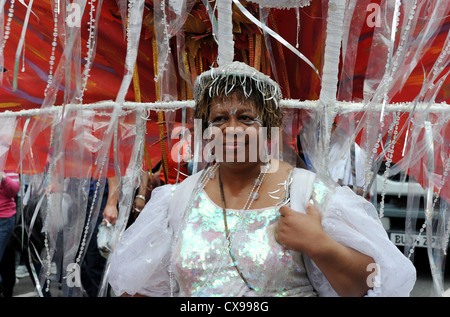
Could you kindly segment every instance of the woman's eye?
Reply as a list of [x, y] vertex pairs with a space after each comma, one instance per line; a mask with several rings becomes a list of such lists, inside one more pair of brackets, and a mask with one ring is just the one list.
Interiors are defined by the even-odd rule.
[[245, 116], [240, 116], [239, 120], [242, 122], [248, 123], [252, 123], [254, 122], [254, 118], [247, 116], [243, 115]]
[[219, 116], [215, 118], [212, 121], [212, 123], [222, 123], [226, 121], [226, 118], [223, 116]]

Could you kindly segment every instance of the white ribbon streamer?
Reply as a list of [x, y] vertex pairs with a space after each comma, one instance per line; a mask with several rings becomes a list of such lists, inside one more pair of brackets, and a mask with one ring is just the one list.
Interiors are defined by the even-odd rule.
[[233, 62], [234, 58], [234, 46], [233, 35], [232, 28], [233, 30], [232, 15], [232, 4], [231, 0], [218, 0], [218, 65], [222, 66], [227, 64]]
[[319, 72], [312, 62], [308, 59], [293, 46], [278, 34], [271, 29], [265, 25], [263, 24], [250, 13], [238, 0], [233, 0], [234, 4], [240, 9], [243, 14], [259, 27], [269, 34], [299, 57], [301, 59], [307, 63], [315, 72], [319, 77], [320, 78]]
[[33, 0], [30, 0], [29, 4], [27, 8], [27, 12], [26, 15], [22, 29], [21, 36], [19, 43], [17, 47], [15, 58], [15, 66], [14, 70], [13, 87], [13, 91], [17, 91], [17, 81], [19, 62], [22, 50], [24, 45], [25, 37], [28, 26], [29, 19], [33, 2]]

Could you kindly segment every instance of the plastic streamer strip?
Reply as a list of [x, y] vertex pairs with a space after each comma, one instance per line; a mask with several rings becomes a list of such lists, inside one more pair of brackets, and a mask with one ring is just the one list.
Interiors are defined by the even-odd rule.
[[[36, 271], [32, 258], [30, 250], [30, 243], [31, 235], [34, 225], [36, 218], [38, 215], [43, 201], [45, 197], [45, 195], [43, 195], [36, 206], [35, 211], [34, 211], [27, 236], [29, 242], [28, 245], [28, 259], [31, 270], [33, 280], [34, 279], [36, 286], [35, 288], [37, 292], [40, 297], [43, 297], [42, 289], [37, 272]], [[41, 264], [42, 266], [42, 261], [39, 254], [33, 244], [33, 250], [36, 256]]]
[[[176, 34], [178, 44], [183, 45], [181, 38], [183, 31], [183, 26], [191, 10], [194, 5], [195, 1], [179, 0], [174, 2], [165, 0], [153, 0], [154, 18], [154, 35], [153, 40], [157, 43], [153, 45], [157, 48], [157, 58], [153, 62], [157, 61], [158, 69], [155, 80], [159, 85], [160, 98], [156, 100], [174, 100], [178, 99], [177, 94], [177, 90], [173, 87], [171, 76], [175, 76], [175, 65], [171, 57], [171, 52], [170, 39]], [[182, 70], [183, 63], [180, 63], [178, 68]]]
[[320, 79], [320, 75], [318, 70], [310, 60], [308, 59], [293, 46], [278, 34], [268, 27], [262, 23], [251, 14], [238, 0], [233, 0], [233, 3], [239, 8], [241, 12], [255, 24], [274, 38], [281, 43], [295, 54], [312, 68]]
[[227, 64], [233, 62], [234, 54], [234, 46], [233, 35], [232, 28], [233, 30], [232, 15], [232, 0], [218, 0], [218, 6], [217, 4], [218, 12], [218, 58], [217, 58], [219, 67]]
[[[20, 198], [20, 203], [19, 210], [21, 217], [21, 223], [24, 224], [23, 203], [23, 188], [22, 184], [23, 184], [22, 178], [23, 176], [23, 159], [22, 155], [23, 155], [22, 151], [26, 133], [30, 119], [30, 117], [28, 117], [24, 125], [21, 142], [20, 145], [20, 172], [19, 176], [20, 180], [20, 189], [21, 193]], [[22, 228], [21, 237], [22, 244], [21, 246], [23, 250], [24, 233], [25, 227], [23, 224]]]
[[219, 43], [217, 38], [218, 32], [218, 22], [215, 16], [214, 11], [211, 7], [209, 1], [210, 0], [202, 0], [203, 3], [206, 9], [210, 19], [212, 27], [212, 34], [213, 38], [217, 44]]
[[[29, 263], [32, 270], [32, 275], [35, 281], [36, 285], [36, 289], [39, 295], [42, 297], [42, 293], [38, 277], [35, 270], [30, 251], [29, 244], [28, 245], [28, 249]], [[22, 176], [22, 173], [23, 151], [22, 151], [25, 139], [26, 132], [30, 121], [28, 117], [24, 125], [20, 147], [20, 173]], [[30, 228], [27, 234], [28, 241], [30, 241], [30, 237], [37, 213], [35, 210], [32, 220], [30, 224]], [[21, 217], [21, 221], [23, 225], [22, 228], [22, 247], [23, 249], [24, 232], [25, 226], [23, 210], [20, 210]], [[45, 196], [43, 196], [40, 201], [36, 209], [39, 210], [41, 202]], [[21, 195], [22, 200], [23, 195]], [[20, 207], [22, 208], [22, 203]], [[21, 187], [22, 190], [22, 184]]]
[[[89, 34], [88, 43], [86, 44], [88, 52], [87, 54], [85, 67], [83, 73], [82, 83], [82, 87], [80, 92], [80, 96], [76, 98], [82, 103], [84, 92], [85, 92], [90, 71], [96, 54], [97, 40], [98, 28], [103, 0], [98, 0], [97, 7], [95, 8], [94, 4], [95, 0], [91, 0], [90, 5], [90, 9], [89, 16], [90, 14], [89, 30]], [[93, 23], [93, 14], [96, 9], [97, 14], [95, 18], [95, 23]]]
[[[400, 10], [401, 0], [395, 0], [395, 6], [391, 28], [390, 46], [388, 52], [388, 58], [386, 67], [386, 71], [390, 71], [392, 64], [392, 59], [396, 35], [398, 27], [400, 13], [399, 8]], [[384, 111], [387, 101], [387, 94], [389, 83], [385, 83], [384, 94], [380, 116], [380, 120], [381, 126], [383, 126], [384, 116]], [[391, 77], [385, 73], [385, 78], [389, 79]]]
[[441, 50], [437, 59], [433, 66], [431, 75], [433, 76], [430, 80], [428, 75], [425, 79], [426, 84], [420, 94], [422, 96], [424, 96], [426, 90], [430, 90], [433, 86], [435, 84], [433, 84], [444, 69], [450, 59], [450, 31], [449, 31], [446, 38], [445, 43], [442, 50]]
[[[132, 158], [126, 171], [123, 184], [119, 183], [122, 187], [119, 204], [119, 214], [114, 227], [114, 235], [110, 242], [111, 248], [113, 250], [119, 238], [125, 230], [131, 209], [130, 208], [135, 193], [136, 183], [139, 179], [141, 172], [140, 164], [142, 163], [143, 154], [146, 150], [145, 138], [146, 130], [144, 114], [145, 109], [141, 108], [142, 109], [136, 109], [135, 115], [136, 125], [136, 136], [131, 157]], [[107, 283], [109, 274], [110, 258], [108, 258], [99, 288], [98, 296], [103, 297], [107, 296]], [[138, 69], [136, 61], [135, 62], [133, 76], [133, 83], [137, 102], [141, 102], [141, 93]], [[115, 143], [117, 139], [117, 130], [115, 130]], [[116, 144], [115, 145], [115, 154], [117, 153]], [[152, 167], [149, 165], [148, 167], [150, 171]], [[131, 169], [131, 176], [129, 175]]]
[[[441, 88], [450, 72], [449, 70], [436, 84], [432, 82], [428, 82], [427, 86], [427, 90], [432, 90], [430, 89], [435, 88], [435, 92], [433, 96], [432, 95], [431, 100], [435, 100], [436, 96], [438, 92]], [[404, 146], [402, 152], [402, 157], [404, 156], [406, 148], [408, 137], [409, 135], [410, 125], [412, 121], [412, 117], [417, 106], [416, 100], [413, 104], [413, 108], [412, 108], [408, 118], [408, 124], [406, 128], [406, 136], [404, 142]], [[433, 113], [430, 110], [432, 106], [432, 103], [430, 102], [427, 107], [422, 111], [429, 113]], [[405, 128], [406, 125], [404, 125], [398, 136], [400, 136]], [[406, 179], [406, 172], [403, 178], [402, 183], [404, 183]], [[426, 93], [422, 92], [421, 92], [418, 97], [420, 97]], [[410, 156], [413, 155], [413, 151], [410, 151]], [[432, 69], [437, 69], [436, 64], [435, 65]], [[394, 140], [395, 143], [398, 140]], [[449, 37], [447, 37], [448, 41]], [[449, 46], [446, 47], [449, 48]]]
[[[445, 184], [446, 178], [450, 169], [450, 154], [445, 165], [445, 169], [442, 174], [444, 176], [441, 181], [440, 187], [439, 187], [432, 205], [433, 210], [439, 197], [442, 188]], [[419, 241], [422, 234], [427, 227], [427, 220], [426, 217], [421, 227], [417, 236], [416, 237], [411, 249], [409, 251], [408, 257], [410, 258], [412, 256], [415, 247]], [[409, 156], [407, 161], [409, 162], [409, 166], [419, 163], [416, 161], [418, 160], [414, 161], [413, 155], [418, 152], [420, 148], [415, 150], [411, 149], [409, 151]], [[421, 126], [412, 131], [412, 139], [417, 141], [419, 133], [421, 135]], [[441, 199], [441, 204], [447, 204], [447, 202]], [[446, 248], [443, 244], [444, 254], [446, 254]], [[450, 219], [447, 227], [450, 229]], [[417, 147], [416, 143], [413, 143], [412, 146]], [[446, 122], [446, 118], [443, 118], [444, 122]], [[411, 184], [412, 179], [408, 180]], [[448, 231], [445, 236], [448, 237]], [[441, 206], [445, 211], [447, 207], [444, 208]], [[407, 174], [405, 173], [405, 179]]]
[[[168, 181], [168, 167], [166, 151], [165, 143], [164, 138], [165, 137], [163, 124], [164, 122], [164, 113], [161, 111], [157, 111], [157, 120], [160, 142], [162, 159], [162, 163], [164, 174], [164, 179], [167, 184]], [[156, 97], [159, 101], [161, 97], [161, 89], [159, 84], [161, 80], [160, 72], [161, 66], [160, 60], [160, 56], [159, 52], [157, 48], [157, 42], [155, 38], [153, 38], [153, 50], [154, 72], [158, 80], [155, 80], [155, 91]], [[162, 12], [164, 12], [164, 8], [162, 8]], [[154, 25], [155, 30], [156, 32], [156, 28]], [[165, 18], [162, 19], [165, 21]], [[158, 61], [158, 63], [155, 62]]]
[[[20, 145], [20, 164], [19, 162], [20, 170], [20, 177], [22, 177], [23, 169], [23, 147], [25, 139], [27, 129], [30, 121], [30, 117], [28, 117], [24, 125], [21, 142]], [[20, 206], [21, 210], [20, 211], [21, 217], [21, 221], [23, 225], [24, 222], [24, 217], [22, 209], [22, 203]], [[24, 226], [22, 226], [22, 234], [21, 232], [22, 239], [22, 243], [23, 243], [24, 231]], [[21, 187], [20, 187], [22, 192], [23, 186], [22, 185], [22, 181], [20, 181]], [[21, 197], [22, 200], [23, 195], [23, 191]], [[23, 244], [22, 245], [23, 248]]]
[[336, 95], [337, 89], [341, 43], [343, 32], [343, 27], [345, 8], [345, 0], [341, 0], [329, 4], [328, 11], [325, 47], [324, 62], [322, 78], [322, 88], [320, 94], [320, 98], [329, 106], [327, 103], [336, 100]]
[[117, 102], [121, 104], [124, 100], [132, 80], [134, 69], [135, 64], [137, 57], [137, 52], [139, 43], [140, 35], [142, 24], [142, 19], [145, 0], [139, 0], [137, 1], [130, 1], [129, 5], [129, 13], [127, 31], [127, 50], [125, 62], [125, 74], [118, 92], [116, 99]]
[[341, 77], [337, 99], [342, 100], [351, 100], [351, 96], [353, 95], [353, 88], [354, 82], [346, 79], [351, 77], [355, 72], [355, 68], [358, 43], [359, 43], [359, 36], [364, 25], [365, 24], [366, 14], [370, 4], [370, 0], [350, 0], [345, 10], [343, 25], [343, 30], [345, 33], [342, 37], [342, 58]]
[[[180, 77], [185, 81], [187, 85], [185, 95], [187, 97], [181, 96], [181, 99], [192, 99], [192, 95], [191, 97], [189, 92], [193, 90], [192, 76], [190, 70], [189, 71], [187, 52], [185, 48], [185, 35], [183, 31], [181, 31], [176, 34], [177, 52], [178, 65], [180, 65], [178, 68]], [[183, 85], [183, 83], [180, 84]]]
[[[141, 172], [141, 164], [143, 157], [143, 147], [145, 143], [145, 119], [143, 119], [143, 110], [140, 109], [141, 113], [136, 113], [136, 137], [131, 157], [135, 159], [130, 161], [127, 170], [126, 175], [123, 179], [123, 183], [121, 183], [121, 196], [120, 196], [118, 217], [116, 221], [113, 237], [110, 242], [111, 246], [111, 252], [113, 252], [116, 245], [124, 231], [125, 231], [131, 209], [132, 201], [134, 198], [135, 192], [135, 188], [138, 187], [138, 182]], [[110, 263], [110, 258], [108, 258], [99, 288], [98, 296], [103, 297], [107, 295], [108, 285], [108, 279]]]
[[[270, 60], [271, 70], [273, 74], [274, 78], [276, 82], [280, 82], [279, 80], [278, 73], [276, 67], [276, 62], [274, 56], [271, 42], [268, 34], [263, 29], [264, 38], [267, 52]], [[270, 11], [270, 9], [266, 8], [260, 8], [260, 20], [263, 25], [268, 25], [268, 19]]]
[[[428, 90], [429, 92], [434, 86], [437, 92], [440, 89], [448, 75], [449, 75], [450, 71], [445, 74], [441, 79], [441, 83], [437, 85], [434, 83], [437, 78], [444, 68], [445, 62], [450, 59], [450, 31], [447, 35], [445, 43], [443, 46], [444, 48], [440, 53], [436, 61], [433, 66], [433, 70], [431, 74], [424, 79], [425, 84], [422, 87], [418, 97], [416, 98], [424, 98]], [[406, 136], [404, 141], [404, 145], [402, 155], [403, 157], [405, 152], [409, 134], [409, 130], [412, 116], [416, 107], [415, 103], [413, 108], [409, 115], [408, 124], [406, 131]], [[431, 104], [427, 107], [429, 108], [433, 105]], [[432, 77], [430, 80], [430, 75]], [[434, 98], [431, 100], [435, 100]]]
[[127, 4], [128, 0], [116, 0], [116, 1], [121, 18], [123, 31], [124, 37], [126, 36], [127, 28], [126, 22], [127, 20]]
[[103, 154], [106, 158], [112, 136], [111, 133], [111, 129], [115, 129], [112, 132], [114, 137], [113, 141], [114, 147], [114, 156], [116, 172], [116, 175], [119, 179], [119, 183], [121, 182], [121, 178], [117, 155], [117, 142], [118, 118], [120, 109], [119, 105], [122, 105], [125, 100], [126, 95], [133, 78], [134, 69], [137, 58], [137, 53], [139, 44], [145, 0], [140, 0], [136, 1], [130, 1], [128, 5], [129, 11], [127, 30], [127, 49], [125, 63], [125, 74], [118, 92], [115, 105], [111, 119], [111, 122], [106, 132], [105, 132], [107, 140], [105, 140], [107, 145]]
[[[338, 82], [339, 64], [341, 48], [341, 42], [343, 34], [343, 27], [345, 11], [345, 0], [341, 0], [328, 4], [328, 10], [327, 23], [324, 60], [321, 89], [319, 99], [323, 108], [322, 118], [320, 118], [320, 127], [319, 142], [322, 146], [321, 153], [329, 153], [331, 128], [331, 124], [334, 120], [336, 113], [336, 102]], [[324, 175], [328, 170], [329, 160], [329, 155], [323, 155], [322, 162], [317, 172]]]
[[[428, 184], [426, 192], [426, 200], [425, 217], [427, 225], [426, 230], [427, 241], [432, 241], [432, 232], [433, 228], [432, 224], [434, 213], [432, 204], [433, 200], [434, 180], [434, 149], [432, 127], [430, 120], [425, 120], [425, 137], [427, 149], [428, 167]], [[433, 281], [433, 285], [438, 295], [441, 296], [443, 292], [442, 275], [436, 264], [436, 260], [440, 260], [440, 258], [436, 259], [433, 255], [433, 244], [428, 242], [427, 248], [431, 272], [432, 277]]]
[[14, 75], [13, 80], [13, 91], [17, 91], [17, 82], [19, 63], [20, 58], [22, 50], [24, 45], [26, 32], [28, 27], [29, 18], [30, 16], [33, 3], [33, 0], [30, 0], [29, 5], [28, 3], [27, 11], [22, 29], [20, 41], [19, 41], [16, 52], [15, 59]]

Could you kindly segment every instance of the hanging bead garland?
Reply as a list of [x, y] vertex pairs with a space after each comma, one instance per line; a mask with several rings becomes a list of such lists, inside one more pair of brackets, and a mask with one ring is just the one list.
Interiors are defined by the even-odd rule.
[[[439, 197], [441, 190], [445, 184], [447, 176], [448, 176], [450, 169], [450, 154], [445, 165], [445, 168], [443, 173], [443, 177], [440, 183], [437, 193], [435, 191], [435, 198], [433, 202], [433, 207], [434, 209], [436, 203], [439, 198]], [[450, 233], [450, 219], [449, 219], [445, 227], [444, 241], [443, 241], [442, 245], [442, 249], [445, 255], [446, 253], [447, 255], [447, 247], [449, 239]], [[414, 252], [414, 249], [416, 245], [417, 245], [422, 234], [426, 228], [426, 221], [424, 221], [414, 242], [408, 254], [408, 258], [410, 258]], [[446, 214], [448, 208], [446, 204], [446, 207], [444, 211], [444, 214]]]
[[46, 88], [45, 88], [44, 92], [44, 96], [47, 96], [48, 90], [53, 81], [54, 71], [55, 57], [56, 45], [57, 47], [58, 33], [59, 29], [58, 28], [58, 16], [60, 12], [60, 6], [59, 8], [60, 2], [59, 4], [60, 0], [56, 0], [54, 1], [53, 12], [54, 20], [53, 37], [51, 47], [51, 54], [49, 60], [49, 71]]
[[395, 142], [397, 138], [398, 132], [400, 113], [394, 113], [395, 120], [391, 126], [389, 133], [390, 137], [392, 129], [393, 131], [394, 137], [391, 137], [386, 150], [386, 161], [385, 165], [386, 167], [385, 171], [383, 175], [384, 179], [381, 196], [380, 208], [379, 212], [379, 216], [381, 219], [384, 215], [384, 202], [386, 193], [387, 181], [389, 174], [395, 147]]
[[6, 45], [7, 40], [9, 39], [9, 35], [11, 34], [11, 24], [12, 18], [14, 15], [14, 10], [15, 0], [11, 0], [10, 2], [10, 6], [8, 10], [8, 15], [5, 27], [4, 35], [2, 44], [0, 48], [0, 56], [3, 56], [3, 52]]
[[94, 44], [95, 39], [96, 19], [94, 18], [95, 6], [94, 4], [97, 0], [90, 0], [89, 5], [90, 3], [90, 13], [89, 11], [90, 20], [88, 23], [88, 33], [89, 31], [88, 40], [86, 45], [87, 51], [87, 57], [85, 57], [86, 62], [84, 72], [83, 70], [82, 84], [81, 93], [79, 99], [81, 103], [86, 89], [88, 79], [90, 76], [90, 71], [92, 66], [95, 47], [95, 42]]

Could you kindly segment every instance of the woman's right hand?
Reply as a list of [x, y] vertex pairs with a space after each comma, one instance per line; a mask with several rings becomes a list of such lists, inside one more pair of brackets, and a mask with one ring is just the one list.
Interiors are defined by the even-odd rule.
[[301, 213], [289, 207], [285, 206], [280, 207], [280, 215], [275, 233], [275, 237], [276, 241], [286, 248], [291, 250], [308, 254], [314, 252], [328, 236], [323, 230], [321, 222], [321, 215], [317, 208], [311, 203], [306, 206], [306, 213]]

